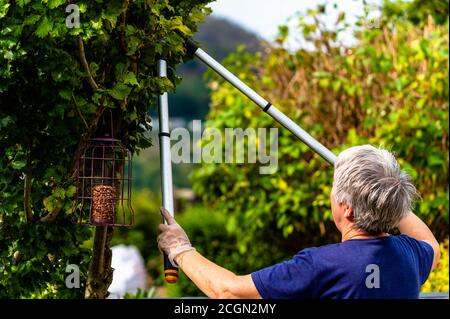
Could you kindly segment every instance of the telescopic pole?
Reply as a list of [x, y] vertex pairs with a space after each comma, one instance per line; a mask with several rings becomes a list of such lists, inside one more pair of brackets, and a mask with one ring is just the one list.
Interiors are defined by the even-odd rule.
[[[163, 206], [173, 217], [174, 213], [173, 196], [171, 156], [170, 143], [169, 118], [168, 107], [168, 95], [166, 91], [163, 94], [159, 96], [158, 102], [159, 106], [159, 132], [160, 154], [160, 168], [161, 180], [162, 202]], [[168, 283], [176, 283], [178, 280], [178, 269], [171, 264], [166, 254], [164, 254], [164, 272], [165, 278]], [[158, 69], [158, 73], [160, 77], [167, 77], [167, 62], [162, 58], [157, 61]], [[166, 223], [166, 222], [163, 218], [163, 222]]]
[[203, 62], [240, 91], [255, 103], [280, 124], [286, 128], [314, 151], [322, 157], [329, 163], [334, 166], [337, 157], [328, 149], [309, 134], [282, 112], [258, 94], [228, 70], [199, 47], [190, 39], [185, 39], [186, 47], [189, 52], [199, 58]]

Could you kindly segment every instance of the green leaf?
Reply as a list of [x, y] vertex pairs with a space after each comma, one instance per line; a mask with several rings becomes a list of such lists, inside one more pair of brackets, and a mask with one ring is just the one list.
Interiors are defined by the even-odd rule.
[[182, 20], [181, 17], [177, 16], [177, 17], [172, 18], [170, 22], [171, 24], [171, 29], [174, 30], [178, 30], [187, 35], [189, 35], [191, 34], [191, 30], [185, 25], [184, 25]]
[[54, 189], [53, 192], [52, 196], [58, 198], [64, 199], [65, 197], [65, 193], [66, 193], [64, 189], [60, 187], [58, 187]]
[[50, 9], [53, 9], [58, 7], [63, 4], [67, 3], [67, 1], [65, 0], [48, 0], [48, 5]]
[[118, 78], [122, 78], [120, 77], [125, 73], [126, 69], [126, 65], [122, 63], [118, 63], [117, 65], [116, 63], [115, 70], [115, 74]]
[[195, 22], [203, 22], [205, 18], [205, 17], [202, 11], [198, 8], [193, 8], [190, 13], [190, 18]]
[[26, 166], [26, 161], [24, 160], [16, 160], [18, 161], [13, 161], [11, 164], [12, 168], [18, 170], [19, 170]]
[[22, 8], [27, 4], [30, 3], [31, 0], [16, 0], [17, 5]]
[[431, 166], [439, 166], [443, 164], [444, 164], [444, 158], [440, 156], [435, 155], [432, 155], [428, 156], [428, 164]]
[[63, 99], [67, 100], [71, 100], [72, 96], [72, 92], [69, 90], [64, 89], [59, 91], [59, 97], [60, 95]]
[[8, 124], [14, 122], [13, 118], [11, 116], [7, 116], [5, 117], [0, 119], [0, 128], [8, 126]]
[[130, 36], [136, 33], [137, 29], [132, 25], [127, 25], [125, 28], [126, 35], [129, 36]]
[[3, 1], [0, 6], [0, 19], [6, 16], [6, 15], [8, 11], [8, 9], [10, 5], [9, 3], [4, 4]]
[[59, 105], [55, 105], [54, 109], [50, 112], [49, 111], [49, 115], [51, 115], [60, 118], [62, 120], [64, 117], [65, 112], [65, 108], [64, 105], [58, 104]]
[[124, 79], [124, 83], [127, 84], [139, 86], [139, 84], [134, 73], [132, 72], [128, 72], [125, 77]]
[[66, 196], [70, 198], [71, 197], [75, 194], [76, 190], [76, 187], [72, 185], [73, 186], [69, 186], [66, 192]]
[[56, 201], [54, 197], [53, 196], [49, 196], [49, 197], [44, 198], [43, 203], [46, 210], [50, 212], [51, 211], [53, 211], [56, 205]]
[[138, 49], [141, 43], [140, 39], [138, 37], [134, 36], [130, 36], [128, 39], [128, 43], [127, 44], [128, 50], [127, 55], [130, 56], [134, 54]]
[[49, 34], [53, 27], [53, 21], [51, 21], [45, 16], [41, 21], [37, 29], [36, 29], [35, 33], [38, 37], [43, 38]]
[[27, 16], [24, 20], [23, 25], [33, 25], [42, 17], [38, 15], [31, 15]]
[[[121, 7], [120, 2], [116, 2], [116, 4], [112, 3], [107, 6], [106, 5], [106, 10], [101, 13], [101, 18], [104, 20], [108, 21], [113, 28], [115, 27], [118, 18], [121, 13]], [[83, 12], [80, 6], [80, 12], [83, 13]]]
[[114, 98], [118, 100], [122, 100], [127, 97], [130, 93], [132, 89], [132, 88], [122, 83], [117, 83], [113, 89], [109, 90], [108, 91], [109, 94]]
[[176, 29], [182, 32], [183, 34], [190, 35], [191, 31], [187, 26], [180, 24], [181, 25], [177, 25], [172, 29]]

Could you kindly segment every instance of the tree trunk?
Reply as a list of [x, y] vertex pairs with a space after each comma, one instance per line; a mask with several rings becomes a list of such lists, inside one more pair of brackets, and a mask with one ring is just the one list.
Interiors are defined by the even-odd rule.
[[93, 253], [91, 263], [89, 268], [88, 277], [86, 285], [85, 296], [86, 299], [105, 299], [109, 294], [108, 290], [113, 278], [113, 269], [111, 268], [112, 254], [111, 247], [110, 247], [113, 234], [113, 228], [106, 226], [98, 226], [95, 231], [95, 235], [93, 247]]

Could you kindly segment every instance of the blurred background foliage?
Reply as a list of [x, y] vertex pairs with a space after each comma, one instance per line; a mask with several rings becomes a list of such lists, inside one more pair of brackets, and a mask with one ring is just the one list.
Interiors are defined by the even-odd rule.
[[[182, 78], [181, 83], [177, 86], [175, 94], [169, 94], [170, 112], [171, 117], [178, 117], [186, 120], [199, 119], [204, 119], [208, 112], [209, 96], [209, 91], [206, 84], [206, 80], [202, 76], [206, 70], [206, 66], [195, 58], [186, 63], [177, 66], [177, 72]], [[246, 43], [246, 50], [250, 52], [256, 52], [261, 50], [261, 39], [255, 34], [246, 30], [227, 19], [215, 16], [208, 16], [205, 22], [199, 25], [198, 31], [195, 35], [195, 39], [201, 43], [203, 49], [220, 61], [242, 44]]]

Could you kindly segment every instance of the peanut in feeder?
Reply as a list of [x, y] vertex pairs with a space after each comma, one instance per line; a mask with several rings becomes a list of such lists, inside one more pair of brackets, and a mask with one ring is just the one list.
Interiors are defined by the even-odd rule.
[[92, 198], [93, 196], [92, 205], [92, 220], [96, 223], [109, 223], [114, 222], [115, 210], [115, 198], [116, 194], [114, 186], [102, 185], [95, 185], [92, 190]]
[[74, 215], [74, 222], [85, 225], [98, 226], [130, 226], [133, 224], [134, 214], [131, 204], [131, 188], [132, 168], [131, 153], [118, 139], [114, 138], [113, 130], [112, 113], [110, 113], [110, 122], [107, 126], [107, 132], [89, 140], [84, 148], [79, 151], [77, 158], [76, 175], [77, 179], [76, 183], [77, 187]]

